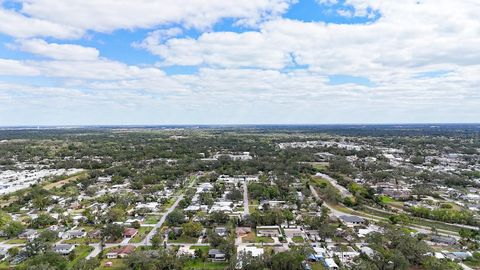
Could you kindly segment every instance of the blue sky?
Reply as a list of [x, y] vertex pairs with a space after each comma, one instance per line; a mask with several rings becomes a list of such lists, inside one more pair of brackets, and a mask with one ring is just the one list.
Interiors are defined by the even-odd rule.
[[480, 117], [479, 108], [480, 40], [480, 4], [465, 0], [453, 3], [447, 0], [407, 0], [402, 2], [382, 0], [244, 0], [221, 1], [160, 0], [154, 1], [67, 0], [60, 2], [53, 0], [4, 0], [0, 6], [0, 126], [22, 125], [109, 124], [271, 124], [477, 122]]

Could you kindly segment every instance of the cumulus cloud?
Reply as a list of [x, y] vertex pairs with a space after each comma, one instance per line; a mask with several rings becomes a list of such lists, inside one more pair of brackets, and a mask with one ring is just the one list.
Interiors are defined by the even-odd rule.
[[[279, 0], [241, 1], [192, 1], [160, 5], [160, 1], [82, 1], [24, 0], [20, 11], [0, 10], [0, 16], [9, 17], [6, 25], [0, 25], [0, 32], [20, 38], [14, 45], [16, 49], [40, 56], [30, 60], [0, 59], [0, 76], [28, 76], [57, 81], [54, 87], [36, 86], [32, 83], [0, 85], [0, 107], [15, 109], [13, 104], [48, 109], [54, 104], [59, 110], [70, 94], [84, 111], [75, 116], [90, 115], [91, 119], [111, 112], [135, 123], [135, 118], [149, 119], [150, 123], [259, 123], [288, 122], [319, 123], [332, 122], [453, 121], [478, 121], [480, 102], [480, 38], [479, 1], [413, 0], [400, 1], [378, 0], [316, 0], [350, 17], [370, 17], [380, 14], [379, 18], [363, 24], [307, 22], [279, 17], [295, 1]], [[151, 28], [145, 39], [131, 44], [137, 48], [145, 49], [159, 62], [155, 65], [128, 64], [98, 56], [100, 52], [95, 48], [31, 37], [52, 36], [60, 38], [75, 38], [88, 31], [112, 32], [116, 29], [130, 29]], [[214, 31], [210, 26], [222, 18], [233, 18], [233, 22], [257, 26], [240, 32]], [[167, 74], [168, 67], [195, 66], [193, 74]], [[188, 27], [202, 29], [198, 35], [188, 37]], [[348, 78], [343, 83], [331, 83], [334, 76]], [[360, 78], [373, 83], [362, 85], [348, 77]], [[19, 19], [18, 33], [14, 35], [15, 22], [10, 18]], [[25, 26], [34, 21], [42, 27], [29, 28]], [[89, 110], [99, 103], [105, 111]]]
[[99, 56], [99, 52], [96, 48], [86, 47], [78, 45], [71, 44], [67, 44], [47, 43], [46, 41], [39, 39], [29, 39], [25, 40], [20, 40], [15, 44], [11, 46], [14, 48], [26, 52], [58, 60], [82, 60], [86, 61], [97, 60]]
[[14, 11], [3, 9], [0, 5], [0, 32], [14, 37], [25, 38], [40, 36], [50, 36], [64, 39], [77, 38], [81, 37], [84, 33], [84, 30], [67, 25], [56, 23], [48, 19], [31, 18]]
[[206, 28], [223, 18], [234, 18], [248, 24], [253, 24], [280, 15], [286, 11], [293, 0], [233, 0], [229, 1], [219, 0], [211, 0], [207, 2], [202, 0], [165, 0], [161, 1], [143, 0], [132, 1], [128, 0], [71, 0], [67, 1], [45, 0], [19, 0], [22, 4], [22, 12], [32, 17], [51, 21], [58, 24], [79, 28], [103, 32], [109, 32], [118, 29], [150, 28], [161, 24], [180, 23], [187, 27]]

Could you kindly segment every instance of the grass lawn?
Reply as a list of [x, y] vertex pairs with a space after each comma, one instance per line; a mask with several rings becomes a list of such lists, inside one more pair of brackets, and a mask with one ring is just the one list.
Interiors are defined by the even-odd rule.
[[480, 269], [480, 261], [474, 260], [468, 260], [464, 261], [464, 264], [472, 268], [476, 269]]
[[161, 217], [161, 215], [150, 215], [148, 216], [147, 216], [144, 223], [147, 224], [154, 224], [158, 223], [158, 222]]
[[23, 244], [27, 243], [27, 240], [25, 239], [13, 238], [15, 239], [11, 239], [5, 242], [7, 244]]
[[6, 261], [2, 261], [0, 264], [0, 270], [6, 270], [11, 269], [10, 264]]
[[83, 237], [85, 238], [76, 238], [64, 240], [63, 243], [70, 244], [76, 244], [87, 245], [91, 243], [99, 243], [101, 239], [91, 238]]
[[75, 265], [77, 264], [79, 260], [84, 259], [93, 249], [93, 247], [82, 245], [75, 247], [75, 253], [76, 255], [75, 259], [68, 264], [68, 269], [70, 269]]
[[381, 196], [380, 194], [379, 199], [382, 203], [388, 204], [389, 203], [396, 202], [396, 200], [388, 196], [382, 195]]
[[243, 237], [242, 238], [242, 242], [249, 243], [254, 243], [256, 238], [256, 236], [254, 232], [251, 232], [249, 233]]
[[128, 242], [131, 243], [140, 243], [153, 228], [154, 227], [140, 227], [138, 230], [137, 236], [136, 234], [135, 237]]
[[168, 242], [175, 243], [197, 243], [198, 238], [193, 237], [185, 236], [182, 235], [173, 240], [169, 239]]
[[312, 269], [313, 270], [326, 270], [326, 268], [324, 266], [321, 262], [316, 262], [318, 263], [310, 263], [310, 265]]
[[229, 265], [228, 264], [227, 262], [211, 262], [207, 261], [203, 262], [199, 259], [195, 259], [187, 262], [186, 263], [183, 269], [186, 270], [222, 270]]
[[[122, 259], [105, 259], [101, 260], [100, 266], [95, 270], [117, 270], [124, 269], [124, 264]], [[108, 267], [105, 266], [106, 261], [107, 262], [111, 262], [113, 263], [112, 266]]]
[[309, 162], [309, 164], [311, 164], [313, 168], [321, 172], [325, 171], [328, 165], [328, 162]]
[[199, 249], [202, 250], [207, 253], [210, 249], [210, 246], [196, 246], [194, 245], [190, 247], [190, 249], [195, 250]]
[[299, 236], [294, 236], [292, 239], [293, 242], [298, 243], [304, 243], [304, 241], [303, 237]]
[[260, 236], [256, 236], [255, 238], [255, 242], [258, 243], [274, 243], [274, 242], [273, 238], [269, 237]]

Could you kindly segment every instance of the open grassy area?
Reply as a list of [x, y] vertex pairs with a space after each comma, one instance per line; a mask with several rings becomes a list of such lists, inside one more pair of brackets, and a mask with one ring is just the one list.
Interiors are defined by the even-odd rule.
[[321, 172], [324, 172], [326, 169], [328, 165], [328, 162], [308, 162], [313, 168]]
[[158, 222], [161, 217], [161, 215], [148, 215], [145, 219], [145, 224], [154, 224], [158, 223]]
[[5, 242], [7, 244], [23, 244], [27, 243], [27, 240], [25, 239], [13, 238], [15, 239], [10, 239]]
[[222, 270], [229, 265], [225, 262], [211, 262], [207, 261], [203, 262], [199, 259], [193, 259], [195, 260], [188, 261], [185, 265], [183, 269], [186, 270]]
[[85, 258], [93, 249], [93, 247], [82, 245], [75, 247], [75, 255], [76, 255], [74, 260], [69, 262], [68, 267], [68, 269], [70, 269], [77, 264], [80, 260]]
[[382, 203], [388, 204], [391, 203], [396, 202], [396, 200], [388, 196], [382, 195], [381, 196], [380, 194], [379, 199]]
[[275, 241], [270, 237], [257, 236], [254, 232], [251, 232], [249, 233], [243, 237], [242, 238], [242, 242], [247, 243], [272, 243]]
[[313, 270], [326, 270], [326, 268], [324, 266], [321, 262], [316, 262], [318, 263], [310, 263], [310, 265], [312, 269]]
[[87, 245], [93, 243], [99, 243], [100, 241], [100, 239], [84, 237], [85, 238], [76, 238], [64, 240], [63, 243], [70, 244], [76, 244]]
[[[101, 260], [100, 266], [95, 270], [117, 270], [124, 269], [124, 264], [122, 259], [105, 259]], [[113, 263], [112, 266], [108, 267], [105, 266], [106, 261], [107, 262], [111, 262]]]
[[258, 243], [274, 243], [274, 242], [273, 238], [269, 237], [261, 236], [256, 236], [255, 238], [255, 242]]
[[86, 176], [88, 172], [87, 171], [83, 171], [72, 175], [65, 179], [59, 181], [47, 183], [44, 185], [44, 189], [49, 190], [54, 188], [58, 188], [70, 182]]
[[293, 242], [298, 243], [304, 243], [304, 241], [303, 237], [299, 236], [294, 236], [292, 239]]
[[183, 236], [180, 236], [175, 239], [169, 239], [168, 242], [175, 243], [197, 243], [198, 238], [192, 237], [190, 237], [182, 235]]
[[200, 249], [198, 250], [203, 250], [204, 252], [208, 252], [210, 250], [210, 246], [196, 246], [194, 245], [190, 247], [190, 249], [195, 250]]
[[130, 243], [140, 243], [153, 228], [154, 227], [140, 227], [138, 230], [138, 231], [137, 235], [128, 242]]

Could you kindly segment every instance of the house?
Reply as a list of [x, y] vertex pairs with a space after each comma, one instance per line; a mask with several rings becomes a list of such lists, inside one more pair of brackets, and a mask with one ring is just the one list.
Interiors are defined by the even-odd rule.
[[262, 201], [261, 201], [258, 207], [259, 210], [275, 208], [282, 208], [285, 206], [286, 202], [287, 201], [282, 201], [268, 200], [264, 200]]
[[355, 216], [343, 215], [338, 218], [348, 227], [353, 227], [357, 226], [364, 225], [365, 221], [364, 219], [358, 216]]
[[27, 229], [19, 235], [18, 234], [18, 238], [23, 239], [32, 240], [38, 237], [39, 235], [39, 234], [36, 230], [32, 229]]
[[87, 233], [87, 236], [90, 238], [100, 238], [101, 236], [101, 230], [96, 229], [98, 230], [93, 230]]
[[375, 251], [371, 248], [367, 246], [364, 246], [360, 248], [360, 252], [366, 255], [370, 258], [373, 259], [374, 255], [375, 255]]
[[324, 248], [318, 247], [313, 247], [313, 250], [314, 252], [308, 256], [308, 260], [311, 261], [315, 262], [320, 261], [324, 259], [326, 255], [326, 251]]
[[117, 249], [112, 250], [106, 254], [106, 257], [110, 259], [122, 258], [130, 254], [135, 250], [135, 246], [131, 245], [126, 245], [128, 246], [124, 246]]
[[437, 235], [433, 235], [432, 237], [431, 235], [430, 241], [437, 244], [444, 245], [453, 245], [457, 244], [457, 240], [455, 238], [451, 237]]
[[63, 255], [67, 255], [71, 253], [75, 248], [75, 245], [69, 244], [57, 244], [53, 247], [53, 251], [59, 254]]
[[134, 228], [125, 228], [123, 234], [124, 238], [133, 238], [138, 232], [138, 230]]
[[179, 256], [188, 256], [193, 258], [195, 255], [195, 250], [190, 248], [189, 246], [181, 246], [178, 251], [177, 254]]
[[446, 251], [445, 256], [451, 260], [456, 261], [463, 261], [473, 256], [471, 252], [447, 252]]
[[197, 193], [203, 193], [211, 191], [214, 187], [213, 186], [211, 183], [205, 182], [207, 183], [201, 183], [197, 188], [196, 194]]
[[243, 265], [243, 261], [242, 261], [246, 254], [252, 257], [258, 257], [264, 254], [264, 249], [262, 248], [258, 248], [254, 246], [239, 245], [237, 248], [237, 263], [235, 268], [237, 269], [241, 269]]
[[228, 231], [225, 227], [216, 227], [214, 230], [215, 233], [220, 236], [223, 237], [227, 235]]
[[248, 254], [253, 257], [258, 257], [264, 254], [264, 249], [262, 248], [257, 248], [256, 246], [252, 246], [240, 245], [237, 249], [237, 254], [239, 255]]
[[339, 268], [337, 264], [335, 262], [333, 258], [328, 258], [324, 260], [325, 267], [329, 270], [338, 270]]
[[226, 259], [226, 255], [223, 251], [216, 249], [210, 249], [208, 253], [209, 258], [213, 260], [211, 261], [225, 261]]
[[210, 207], [209, 213], [218, 212], [222, 212], [229, 213], [233, 212], [233, 207], [232, 209], [233, 203], [230, 201], [216, 201], [218, 202], [214, 202], [214, 203], [211, 208]]
[[344, 247], [346, 248], [342, 248], [338, 246], [335, 246], [330, 249], [330, 252], [331, 250], [333, 256], [337, 256], [342, 262], [349, 261], [356, 257], [360, 255], [360, 253], [355, 250], [352, 247], [348, 246]]
[[280, 228], [277, 226], [257, 226], [257, 234], [258, 236], [273, 237], [279, 237], [281, 234]]
[[83, 230], [70, 230], [66, 232], [62, 235], [63, 240], [64, 239], [68, 239], [81, 238], [86, 236], [86, 232]]
[[320, 241], [321, 238], [318, 231], [316, 230], [306, 230], [306, 234], [311, 241]]
[[305, 235], [303, 231], [299, 228], [285, 228], [284, 231], [284, 233], [287, 238], [300, 237], [304, 238]]
[[252, 231], [253, 230], [249, 227], [237, 227], [236, 229], [236, 233], [237, 237], [240, 237], [246, 235]]
[[0, 248], [0, 261], [2, 261], [8, 258], [9, 255], [8, 250], [7, 248]]

